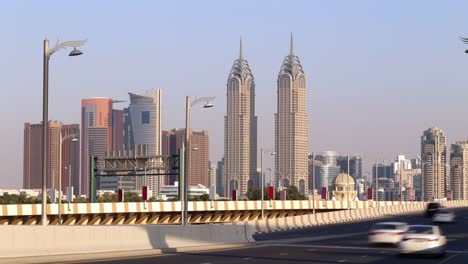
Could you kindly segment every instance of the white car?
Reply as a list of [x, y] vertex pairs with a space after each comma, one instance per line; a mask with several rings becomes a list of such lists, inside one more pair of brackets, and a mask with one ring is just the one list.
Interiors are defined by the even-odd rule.
[[433, 216], [432, 221], [438, 223], [453, 223], [455, 219], [455, 215], [453, 211], [452, 211], [441, 209], [442, 210], [438, 210]]
[[377, 223], [372, 226], [368, 234], [368, 239], [369, 243], [374, 244], [378, 244], [383, 243], [388, 244], [392, 244], [397, 245], [401, 240], [404, 232], [408, 230], [408, 224], [401, 222], [380, 222], [382, 223]]
[[402, 241], [399, 243], [399, 247], [400, 255], [403, 256], [407, 254], [435, 254], [440, 256], [445, 254], [445, 249], [447, 242], [446, 237], [442, 233], [441, 229], [437, 226], [429, 225], [410, 225], [405, 233], [404, 233]]

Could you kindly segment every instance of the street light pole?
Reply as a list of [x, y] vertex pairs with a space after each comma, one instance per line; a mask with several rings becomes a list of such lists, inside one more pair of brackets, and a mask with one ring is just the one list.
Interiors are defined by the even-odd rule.
[[260, 161], [261, 167], [261, 174], [260, 172], [261, 180], [261, 187], [260, 185], [261, 191], [261, 218], [263, 221], [264, 217], [264, 183], [263, 166], [263, 157], [264, 151], [262, 147], [261, 149], [261, 157]]
[[62, 145], [64, 141], [70, 138], [72, 138], [71, 142], [76, 142], [78, 141], [77, 136], [76, 134], [72, 134], [68, 135], [65, 137], [62, 136], [62, 132], [60, 132], [60, 136], [59, 155], [59, 169], [58, 188], [58, 194], [59, 192], [58, 199], [58, 225], [61, 225], [61, 196], [62, 188], [61, 184], [62, 176]]
[[83, 53], [75, 48], [83, 46], [86, 42], [86, 40], [80, 41], [70, 41], [64, 42], [59, 44], [58, 41], [53, 48], [49, 49], [49, 40], [44, 38], [43, 47], [43, 110], [42, 127], [43, 131], [42, 136], [43, 136], [42, 143], [42, 210], [41, 221], [42, 225], [47, 225], [47, 182], [48, 154], [48, 126], [49, 128], [48, 119], [48, 88], [49, 66], [49, 61], [52, 54], [61, 49], [69, 47], [73, 47], [74, 49], [70, 52], [69, 56], [77, 56]]
[[181, 210], [182, 208], [182, 217], [181, 221], [182, 225], [187, 225], [188, 215], [188, 161], [190, 148], [189, 144], [189, 140], [190, 132], [189, 134], [190, 126], [190, 119], [191, 107], [201, 102], [205, 102], [204, 108], [210, 108], [214, 105], [210, 103], [216, 98], [214, 97], [205, 97], [197, 98], [191, 102], [190, 96], [186, 96], [186, 113], [185, 136], [185, 151], [184, 156], [185, 160], [184, 161], [185, 164], [184, 169], [184, 177], [181, 181], [181, 195], [182, 193], [181, 199], [182, 205]]
[[47, 155], [48, 137], [48, 82], [49, 60], [49, 43], [48, 39], [45, 39], [43, 48], [43, 114], [42, 129], [43, 127], [42, 136], [43, 136], [42, 143], [42, 216], [41, 221], [42, 225], [47, 225], [47, 212], [46, 208], [47, 204], [47, 169], [48, 159]]
[[313, 152], [312, 155], [312, 183], [313, 201], [313, 214], [315, 218], [315, 201], [316, 203], [315, 194], [315, 152]]

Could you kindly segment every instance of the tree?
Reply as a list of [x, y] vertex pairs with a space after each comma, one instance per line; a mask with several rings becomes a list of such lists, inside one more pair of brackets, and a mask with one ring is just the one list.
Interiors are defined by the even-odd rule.
[[127, 192], [129, 193], [125, 193], [124, 198], [124, 202], [140, 202], [142, 201], [141, 197], [137, 194], [139, 193], [131, 192]]
[[[286, 190], [286, 199], [289, 200], [306, 200], [306, 197], [300, 193], [299, 192], [296, 186], [290, 185]], [[280, 199], [280, 192], [276, 192], [275, 197], [277, 200]]]

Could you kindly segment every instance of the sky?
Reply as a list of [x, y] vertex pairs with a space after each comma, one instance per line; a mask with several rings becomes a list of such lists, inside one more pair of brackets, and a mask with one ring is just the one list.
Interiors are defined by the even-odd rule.
[[[128, 101], [128, 91], [141, 92], [156, 88], [162, 90], [163, 130], [185, 126], [185, 96], [217, 96], [212, 109], [193, 108], [191, 118], [192, 129], [208, 129], [210, 138], [210, 160], [216, 162], [223, 156], [223, 119], [226, 112], [226, 83], [229, 72], [239, 52], [239, 37], [243, 38], [244, 54], [252, 69], [256, 85], [256, 113], [258, 117], [258, 148], [274, 149], [274, 114], [276, 110], [276, 80], [283, 58], [288, 54], [290, 33], [294, 34], [295, 50], [305, 70], [307, 85], [307, 106], [309, 117], [309, 148], [311, 152], [335, 150], [345, 154], [360, 154], [363, 158], [363, 173], [368, 173], [375, 159], [391, 161], [400, 153], [414, 158], [420, 151], [420, 137], [425, 129], [436, 126], [444, 130], [450, 143], [468, 139], [467, 105], [468, 91], [468, 54], [463, 53], [468, 47], [459, 40], [459, 36], [468, 36], [468, 1], [261, 1], [257, 0], [217, 1], [0, 1], [0, 51], [0, 85], [2, 101], [0, 105], [0, 164], [3, 172], [0, 178], [0, 188], [18, 188], [22, 187], [23, 149], [23, 130], [25, 122], [39, 123], [42, 118], [42, 46], [45, 37], [53, 43], [60, 41], [88, 39], [83, 56], [69, 58], [66, 51], [55, 52], [50, 62], [49, 93], [49, 118], [67, 123], [80, 123], [80, 102], [82, 98], [104, 96]], [[267, 168], [273, 166], [270, 157], [265, 160]], [[123, 103], [116, 108], [127, 106]]]

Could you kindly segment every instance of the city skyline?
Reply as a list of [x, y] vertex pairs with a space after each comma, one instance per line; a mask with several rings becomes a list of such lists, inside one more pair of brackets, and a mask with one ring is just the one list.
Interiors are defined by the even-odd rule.
[[[96, 23], [94, 16], [105, 8], [105, 4], [96, 4], [94, 11], [90, 11], [91, 21], [77, 22], [67, 18], [61, 26], [56, 22], [63, 18], [63, 13], [40, 20], [31, 10], [44, 10], [39, 4], [23, 12], [40, 21], [32, 25], [30, 20], [18, 21], [11, 15], [19, 12], [21, 4], [6, 4], [2, 10], [13, 10], [0, 18], [3, 24], [15, 23], [18, 30], [1, 29], [4, 37], [14, 40], [0, 44], [4, 50], [14, 50], [13, 45], [21, 45], [21, 52], [6, 53], [5, 63], [0, 66], [5, 78], [1, 82], [2, 87], [10, 87], [5, 101], [0, 108], [5, 115], [1, 119], [6, 126], [1, 133], [2, 138], [9, 138], [0, 153], [5, 166], [13, 176], [0, 179], [0, 186], [21, 187], [22, 163], [21, 133], [24, 122], [39, 123], [41, 102], [41, 40], [48, 35], [54, 42], [57, 35], [62, 39], [88, 38], [89, 42], [83, 49], [84, 55], [75, 60], [67, 60], [66, 56], [57, 56], [51, 60], [51, 97], [50, 120], [59, 120], [65, 123], [80, 123], [78, 106], [82, 97], [106, 96], [117, 99], [126, 98], [128, 91], [162, 87], [167, 107], [163, 104], [163, 130], [183, 126], [183, 104], [185, 95], [213, 95], [217, 97], [214, 110], [207, 112], [194, 112], [192, 126], [196, 130], [210, 130], [210, 160], [217, 163], [222, 155], [223, 130], [222, 119], [225, 114], [225, 79], [237, 50], [239, 34], [247, 41], [246, 52], [256, 77], [256, 114], [259, 118], [258, 131], [259, 136], [258, 147], [273, 148], [274, 144], [275, 80], [279, 60], [284, 56], [290, 31], [294, 32], [304, 66], [307, 70], [309, 129], [309, 150], [316, 152], [333, 149], [343, 153], [359, 153], [363, 159], [363, 173], [368, 173], [375, 158], [391, 160], [398, 152], [414, 157], [419, 153], [419, 139], [421, 131], [437, 125], [447, 132], [448, 144], [467, 139], [463, 105], [465, 76], [468, 59], [463, 53], [465, 46], [456, 37], [466, 34], [464, 10], [467, 5], [458, 3], [420, 5], [416, 2], [405, 5], [411, 12], [400, 11], [398, 19], [388, 14], [397, 9], [399, 5], [386, 3], [381, 6], [367, 2], [362, 10], [354, 9], [358, 18], [344, 11], [349, 4], [305, 3], [306, 8], [295, 13], [297, 20], [275, 22], [274, 15], [284, 8], [278, 1], [267, 6], [254, 2], [241, 25], [227, 22], [235, 15], [223, 9], [215, 16], [216, 3], [205, 4], [207, 20], [194, 20], [193, 25], [186, 25], [186, 20], [178, 22], [167, 30], [148, 28], [133, 32], [134, 26], [176, 16], [172, 11], [158, 19], [159, 11], [151, 14], [138, 6], [131, 7], [127, 16], [122, 10], [104, 16], [110, 21], [117, 21], [117, 17], [129, 18], [137, 12], [141, 13], [140, 18], [120, 28], [119, 35], [112, 31], [106, 37], [97, 35], [107, 24]], [[273, 14], [264, 16], [265, 24], [253, 23], [255, 11], [261, 7]], [[194, 30], [218, 18], [227, 23], [210, 30]], [[319, 13], [332, 10], [344, 16], [334, 23]], [[325, 28], [297, 26], [298, 21], [309, 25], [329, 23]], [[451, 104], [444, 104], [443, 110], [431, 108], [434, 103], [449, 100]], [[27, 106], [20, 111], [12, 104], [21, 98]], [[376, 19], [385, 30], [381, 32], [369, 24]], [[409, 18], [418, 7], [420, 20]], [[346, 17], [349, 24], [341, 30], [338, 26]], [[392, 142], [385, 142], [380, 139], [392, 134]], [[153, 4], [171, 10], [172, 4]], [[66, 4], [57, 4], [57, 10], [65, 10]], [[202, 41], [188, 41], [198, 34]], [[179, 72], [185, 73], [183, 78], [175, 78]], [[436, 10], [439, 16], [426, 15]], [[192, 18], [189, 12], [182, 9], [182, 13]], [[129, 40], [117, 41], [126, 35]], [[429, 95], [442, 89], [446, 92]], [[342, 43], [341, 38], [349, 39], [347, 43]], [[77, 13], [86, 12], [78, 7]], [[424, 101], [419, 99], [424, 91]], [[75, 17], [67, 11], [66, 16]], [[392, 36], [386, 36], [390, 29]], [[200, 78], [208, 75], [213, 78]]]

